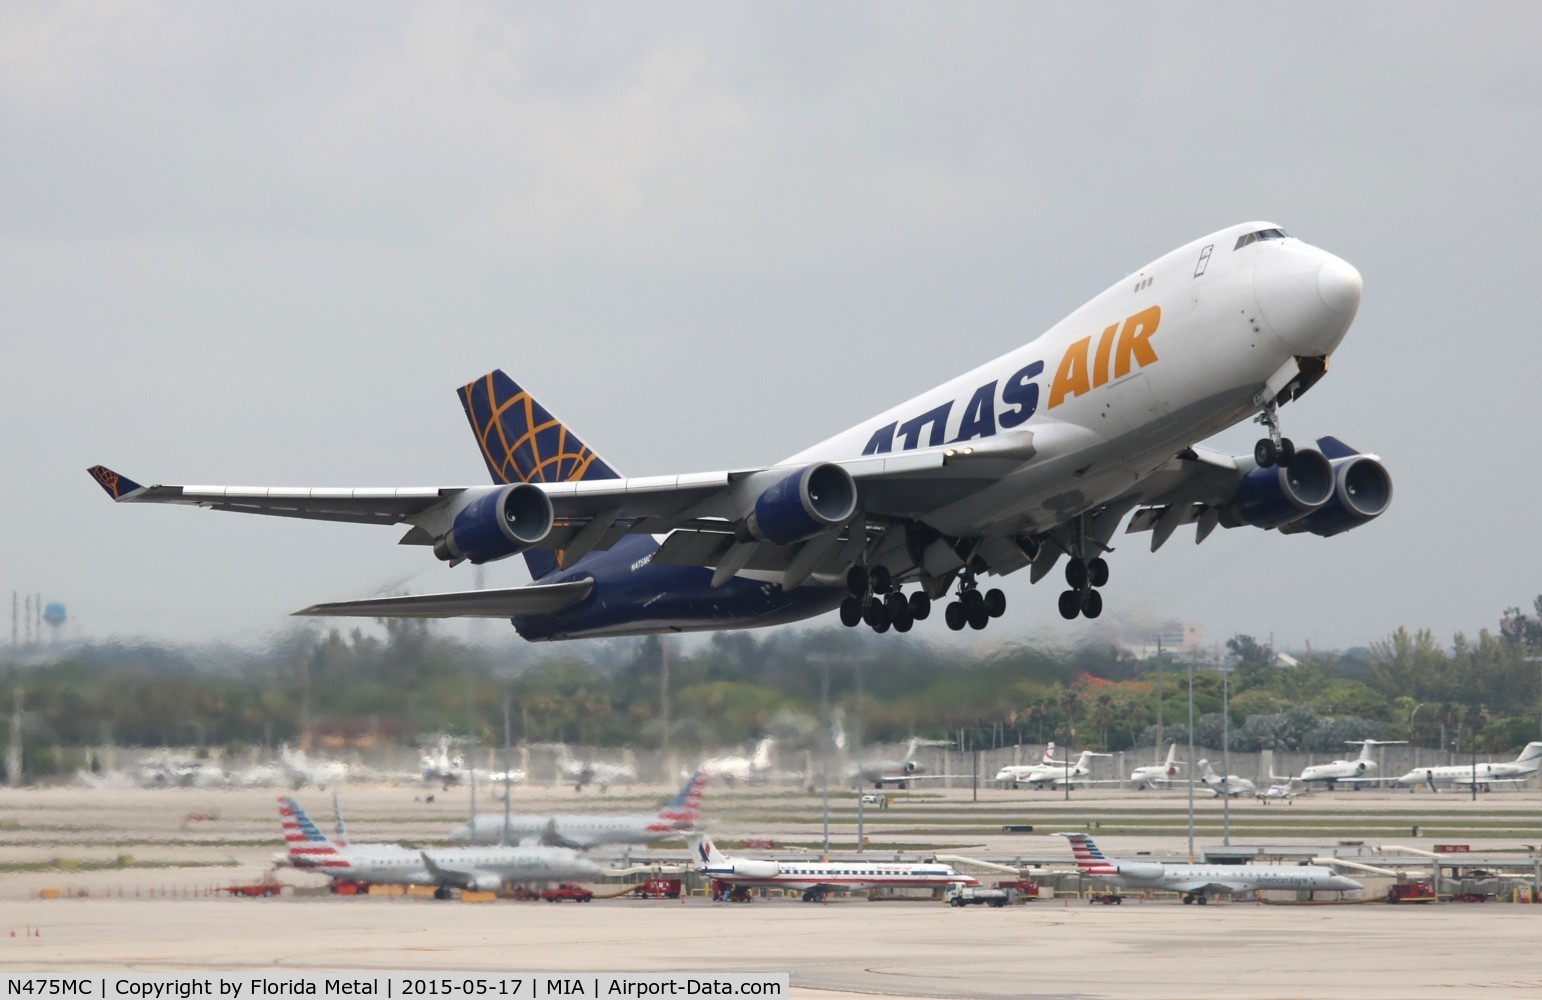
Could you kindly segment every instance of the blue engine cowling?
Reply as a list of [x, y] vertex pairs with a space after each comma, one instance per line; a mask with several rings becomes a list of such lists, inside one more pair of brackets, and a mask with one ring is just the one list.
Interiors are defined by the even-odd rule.
[[757, 500], [744, 526], [751, 537], [777, 544], [788, 544], [808, 539], [848, 520], [856, 510], [857, 487], [848, 472], [835, 464], [819, 463], [790, 474], [763, 492]]
[[1266, 528], [1276, 528], [1298, 520], [1324, 507], [1334, 495], [1334, 470], [1327, 459], [1316, 450], [1305, 449], [1297, 451], [1290, 465], [1255, 468], [1244, 476], [1227, 511], [1235, 524]]
[[479, 564], [514, 555], [544, 540], [553, 526], [554, 514], [550, 499], [537, 486], [519, 483], [486, 493], [472, 501], [456, 514], [450, 531], [434, 543], [434, 554], [441, 559], [454, 562], [464, 560]]
[[1392, 496], [1392, 481], [1389, 473], [1379, 460], [1371, 456], [1357, 454], [1333, 460], [1334, 490], [1332, 498], [1321, 508], [1307, 516], [1282, 528], [1283, 533], [1309, 532], [1325, 538], [1360, 526], [1379, 516], [1389, 507]]

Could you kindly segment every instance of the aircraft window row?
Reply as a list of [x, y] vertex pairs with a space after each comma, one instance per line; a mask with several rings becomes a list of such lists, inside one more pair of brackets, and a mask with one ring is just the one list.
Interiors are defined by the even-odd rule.
[[1288, 234], [1281, 229], [1273, 228], [1246, 234], [1240, 237], [1233, 250], [1239, 249], [1254, 242], [1266, 240], [1287, 238]]

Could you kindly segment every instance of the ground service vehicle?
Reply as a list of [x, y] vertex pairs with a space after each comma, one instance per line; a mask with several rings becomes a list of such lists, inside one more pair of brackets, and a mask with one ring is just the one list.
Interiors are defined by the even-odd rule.
[[977, 904], [982, 904], [1001, 908], [1011, 901], [1012, 893], [1008, 890], [982, 888], [956, 882], [950, 883], [943, 899], [950, 905], [956, 907]]
[[640, 898], [658, 898], [679, 899], [682, 891], [682, 880], [677, 878], [653, 878], [637, 886], [632, 894]]
[[1387, 903], [1425, 903], [1437, 901], [1437, 896], [1430, 882], [1426, 881], [1415, 881], [1390, 885], [1387, 890]]
[[548, 888], [539, 893], [541, 899], [552, 902], [559, 902], [563, 900], [572, 900], [576, 902], [585, 903], [592, 901], [593, 897], [592, 891], [576, 884], [563, 882], [554, 888]]

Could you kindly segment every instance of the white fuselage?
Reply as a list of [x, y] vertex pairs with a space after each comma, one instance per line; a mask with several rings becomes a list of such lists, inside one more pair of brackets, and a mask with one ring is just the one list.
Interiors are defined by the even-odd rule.
[[1536, 773], [1542, 761], [1542, 742], [1528, 743], [1514, 762], [1484, 763], [1415, 768], [1397, 779], [1398, 784], [1412, 786], [1422, 784], [1478, 784], [1521, 781]]
[[1333, 255], [1291, 238], [1259, 241], [1233, 249], [1238, 237], [1272, 224], [1252, 223], [1228, 228], [1176, 249], [1117, 282], [1032, 342], [778, 463], [789, 466], [950, 446], [1010, 457], [1014, 448], [1031, 449], [1015, 465], [964, 498], [926, 514], [926, 523], [940, 532], [974, 537], [1044, 530], [1117, 497], [1182, 449], [1249, 416], [1295, 372], [1295, 356], [1327, 356], [1345, 335], [1359, 302], [1359, 274]]
[[1186, 893], [1199, 891], [1206, 886], [1223, 886], [1234, 893], [1258, 890], [1351, 891], [1362, 889], [1362, 885], [1325, 867], [1312, 865], [1211, 865], [1177, 864], [1155, 865], [1141, 863], [1138, 868], [1161, 867], [1158, 873], [1095, 875], [1088, 876], [1103, 882], [1125, 888]]
[[1163, 788], [1171, 785], [1179, 781], [1179, 764], [1162, 764], [1160, 765], [1147, 765], [1136, 768], [1131, 772], [1129, 779], [1133, 785]]
[[1355, 760], [1338, 760], [1324, 764], [1307, 766], [1298, 777], [1302, 782], [1320, 781], [1333, 781], [1358, 778], [1367, 778], [1373, 775], [1377, 767], [1376, 761], [1362, 758]]
[[516, 815], [509, 817], [507, 825], [502, 814], [483, 814], [453, 830], [449, 838], [456, 843], [477, 844], [519, 843], [548, 838], [583, 848], [609, 844], [626, 845], [641, 845], [681, 836], [695, 828], [687, 819], [672, 820], [655, 814], [621, 815]]
[[1002, 768], [997, 774], [995, 780], [1001, 783], [1012, 783], [1037, 787], [1070, 783], [1090, 777], [1091, 752], [1084, 752], [1076, 762], [1066, 761], [1042, 762], [1036, 765], [1026, 766], [1013, 765]]
[[746, 873], [744, 863], [726, 858], [728, 864], [719, 866], [706, 865], [698, 869], [705, 875], [736, 886], [753, 887], [779, 887], [797, 891], [832, 889], [859, 891], [877, 888], [944, 888], [951, 882], [977, 883], [976, 879], [961, 875], [948, 866], [932, 863], [882, 863], [750, 862]]
[[[458, 871], [471, 871], [496, 875], [505, 883], [536, 882], [593, 877], [601, 873], [599, 866], [560, 848], [532, 847], [443, 848], [426, 852], [437, 866]], [[374, 884], [435, 885], [441, 881], [428, 870], [423, 851], [398, 845], [380, 844], [360, 844], [337, 848], [333, 854], [312, 858], [291, 856], [292, 863], [297, 867], [318, 869], [333, 877], [349, 878]]]

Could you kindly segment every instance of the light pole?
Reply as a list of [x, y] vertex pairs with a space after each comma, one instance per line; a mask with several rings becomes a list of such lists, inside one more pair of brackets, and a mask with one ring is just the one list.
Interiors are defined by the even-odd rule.
[[[1223, 680], [1223, 774], [1228, 782], [1230, 775], [1229, 761], [1229, 665], [1222, 663], [1221, 668]], [[1230, 794], [1223, 794], [1223, 846], [1229, 846], [1229, 804]]]
[[1194, 657], [1191, 657], [1188, 666], [1188, 750], [1189, 770], [1187, 786], [1188, 841], [1188, 854], [1190, 863], [1194, 863], [1195, 851], [1194, 784], [1196, 768], [1193, 763], [1195, 755], [1193, 727], [1194, 723]]
[[824, 735], [822, 761], [823, 809], [823, 860], [827, 862], [829, 858], [830, 842], [830, 809], [829, 758], [833, 750], [829, 701], [829, 664], [826, 658], [822, 663], [821, 692], [821, 711]]

